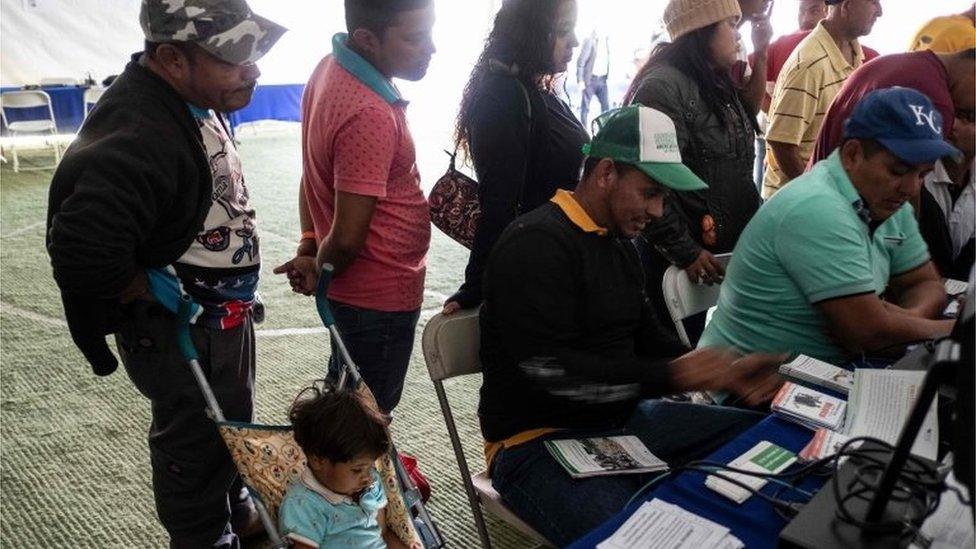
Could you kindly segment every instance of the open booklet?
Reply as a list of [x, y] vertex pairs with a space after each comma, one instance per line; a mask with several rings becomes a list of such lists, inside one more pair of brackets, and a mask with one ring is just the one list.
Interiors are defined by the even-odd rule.
[[577, 439], [548, 440], [544, 444], [551, 454], [566, 470], [574, 478], [581, 478], [604, 475], [653, 472], [668, 469], [667, 464], [652, 454], [636, 436], [614, 436]]
[[[847, 404], [847, 414], [844, 430], [819, 428], [814, 437], [799, 455], [801, 460], [810, 461], [823, 458], [837, 452], [841, 446], [851, 438], [868, 436], [895, 445], [922, 387], [925, 372], [920, 370], [900, 370], [856, 369], [855, 382]], [[911, 450], [915, 455], [933, 460], [937, 459], [938, 447], [937, 395], [928, 411]]]
[[[910, 414], [915, 401], [920, 394], [926, 372], [919, 370], [894, 370], [856, 369], [855, 374], [855, 383], [849, 398], [848, 427], [846, 434], [852, 437], [868, 436], [880, 439], [891, 444], [895, 444]], [[938, 447], [938, 424], [937, 409], [938, 395], [935, 395], [911, 451], [915, 455], [933, 460], [937, 459]]]

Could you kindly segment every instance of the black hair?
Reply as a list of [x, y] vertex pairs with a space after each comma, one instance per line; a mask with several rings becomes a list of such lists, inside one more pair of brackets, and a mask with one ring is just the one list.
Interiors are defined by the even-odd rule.
[[489, 72], [492, 59], [517, 70], [516, 75], [528, 89], [543, 89], [551, 92], [555, 86], [555, 78], [552, 55], [555, 40], [556, 22], [559, 6], [567, 0], [505, 0], [495, 17], [492, 28], [464, 89], [455, 126], [455, 143], [463, 152], [468, 153], [468, 129], [472, 107], [481, 94], [482, 83]]
[[968, 48], [958, 52], [958, 55], [964, 59], [976, 59], [976, 48]]
[[[595, 170], [597, 165], [603, 158], [587, 156], [584, 160], [581, 181], [584, 180]], [[630, 172], [639, 169], [631, 164], [625, 162], [614, 160], [614, 166], [618, 174], [622, 176]]]
[[394, 25], [398, 15], [403, 12], [423, 8], [430, 4], [431, 0], [344, 0], [347, 33], [352, 34], [356, 29], [363, 28], [382, 38], [387, 28]]
[[191, 65], [195, 62], [196, 56], [203, 49], [191, 42], [179, 41], [173, 41], [155, 42], [147, 40], [144, 43], [144, 52], [146, 56], [152, 59], [156, 58], [158, 48], [164, 45], [169, 45], [174, 47], [180, 51], [188, 60]]
[[856, 138], [849, 137], [843, 139], [840, 146], [842, 148], [849, 141], [855, 140], [859, 142], [863, 151], [865, 158], [869, 158], [872, 157], [880, 152], [888, 150], [881, 143], [874, 139]]
[[361, 455], [378, 457], [389, 450], [390, 440], [384, 416], [367, 404], [360, 392], [340, 390], [329, 384], [307, 387], [298, 396], [289, 411], [289, 418], [294, 430], [294, 439], [307, 455], [324, 458], [334, 463], [347, 462]]
[[[669, 65], [680, 71], [696, 83], [702, 98], [709, 110], [713, 113], [724, 123], [728, 123], [728, 117], [724, 106], [740, 94], [731, 80], [730, 71], [723, 69], [717, 69], [711, 65], [710, 43], [721, 21], [684, 34], [672, 43], [662, 43], [657, 46], [633, 79], [624, 97], [623, 104], [631, 104], [644, 79], [653, 67], [660, 65]], [[752, 105], [738, 97], [753, 119], [754, 114]], [[754, 129], [758, 126], [753, 120]]]

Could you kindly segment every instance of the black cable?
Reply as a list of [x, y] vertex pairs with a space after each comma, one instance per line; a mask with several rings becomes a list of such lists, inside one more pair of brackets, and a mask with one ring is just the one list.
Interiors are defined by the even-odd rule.
[[739, 480], [734, 478], [704, 467], [700, 467], [685, 465], [676, 467], [673, 472], [680, 470], [691, 470], [701, 472], [721, 479], [738, 486], [746, 490], [752, 494], [765, 500], [774, 506], [782, 506], [792, 511], [796, 511], [792, 506], [793, 502], [783, 501], [765, 494]]

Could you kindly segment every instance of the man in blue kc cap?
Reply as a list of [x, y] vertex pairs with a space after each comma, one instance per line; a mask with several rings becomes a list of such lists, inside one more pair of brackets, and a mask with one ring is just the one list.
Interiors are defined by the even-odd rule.
[[864, 355], [892, 354], [905, 343], [949, 334], [952, 321], [936, 320], [945, 306], [946, 294], [921, 235], [909, 200], [918, 196], [923, 177], [940, 157], [959, 154], [941, 135], [941, 116], [926, 96], [912, 89], [895, 87], [873, 91], [858, 104], [844, 126], [844, 142], [834, 153], [769, 200], [749, 223], [735, 248], [721, 290], [717, 310], [698, 344], [733, 346], [744, 352], [769, 351], [800, 353], [836, 364]]

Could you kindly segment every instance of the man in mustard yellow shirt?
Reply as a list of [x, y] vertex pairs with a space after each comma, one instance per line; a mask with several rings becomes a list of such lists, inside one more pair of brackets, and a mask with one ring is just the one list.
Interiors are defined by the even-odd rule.
[[967, 11], [954, 15], [936, 17], [929, 21], [921, 27], [912, 40], [909, 51], [931, 50], [937, 53], [954, 53], [976, 47], [976, 2]]
[[766, 135], [767, 147], [767, 169], [764, 176], [762, 195], [767, 199], [786, 183], [802, 174], [814, 147], [825, 112], [848, 76], [863, 63], [865, 57], [857, 38], [869, 34], [875, 21], [882, 13], [880, 0], [825, 0], [829, 7], [827, 17], [798, 45], [783, 67], [777, 79], [772, 98]]

